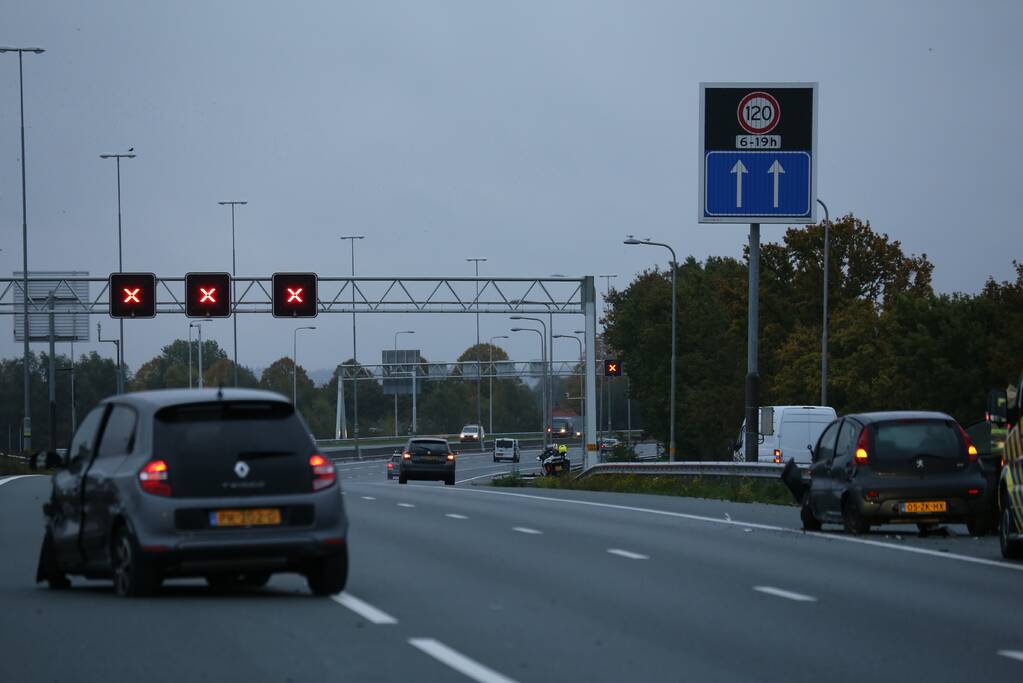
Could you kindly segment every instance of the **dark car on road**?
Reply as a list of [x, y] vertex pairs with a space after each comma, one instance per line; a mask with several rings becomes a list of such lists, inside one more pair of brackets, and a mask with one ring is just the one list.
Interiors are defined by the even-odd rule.
[[392, 480], [399, 473], [402, 456], [401, 457], [401, 452], [397, 452], [391, 455], [386, 465], [387, 477], [388, 480]]
[[348, 572], [347, 519], [334, 464], [318, 452], [306, 426], [290, 402], [278, 394], [264, 391], [225, 389], [221, 390], [161, 390], [119, 395], [105, 400], [85, 417], [73, 438], [68, 457], [53, 474], [51, 499], [44, 505], [46, 525], [36, 578], [56, 589], [69, 586], [67, 574], [113, 579], [118, 595], [142, 595], [156, 590], [165, 577], [204, 577], [213, 587], [262, 586], [275, 571], [303, 573], [314, 594], [334, 594], [343, 590]]
[[915, 523], [923, 534], [941, 523], [965, 523], [972, 534], [986, 533], [989, 517], [984, 497], [986, 482], [978, 461], [978, 453], [965, 432], [951, 416], [934, 412], [879, 412], [850, 415], [834, 421], [824, 430], [814, 450], [809, 473], [810, 483], [806, 485], [793, 461], [788, 464], [783, 478], [802, 506], [801, 515], [804, 529], [818, 531], [823, 523], [840, 523], [852, 534], [866, 533], [874, 525]]
[[399, 484], [406, 484], [408, 480], [442, 480], [447, 485], [454, 485], [455, 481], [456, 463], [455, 456], [447, 440], [442, 438], [435, 438], [415, 437], [408, 441], [402, 454], [399, 472]]

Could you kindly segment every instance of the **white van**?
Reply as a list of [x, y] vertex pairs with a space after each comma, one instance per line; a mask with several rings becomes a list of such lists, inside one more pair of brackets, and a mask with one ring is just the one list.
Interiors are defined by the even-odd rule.
[[520, 448], [518, 439], [506, 438], [497, 438], [494, 442], [493, 462], [497, 462], [507, 460], [518, 463], [520, 460]]
[[[792, 458], [797, 464], [804, 465], [811, 463], [812, 450], [824, 429], [838, 416], [832, 407], [824, 406], [766, 406], [760, 408], [760, 442], [758, 446], [758, 462], [784, 463]], [[733, 451], [733, 460], [742, 462], [745, 458], [745, 422], [744, 420]]]

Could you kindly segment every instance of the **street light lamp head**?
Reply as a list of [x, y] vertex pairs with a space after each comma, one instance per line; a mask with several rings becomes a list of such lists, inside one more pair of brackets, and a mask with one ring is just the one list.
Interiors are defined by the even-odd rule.
[[524, 328], [511, 328], [511, 330], [509, 331], [513, 332], [526, 331], [526, 329]]
[[631, 236], [630, 236], [622, 242], [625, 244], [628, 245], [633, 245], [642, 244], [643, 242]]
[[46, 51], [42, 48], [35, 47], [21, 48], [5, 46], [0, 48], [0, 53], [13, 52], [31, 52], [36, 54], [40, 54]]
[[363, 235], [351, 235], [347, 236], [340, 236], [339, 239], [343, 240], [352, 239], [350, 240], [359, 239], [363, 239], [366, 237]]

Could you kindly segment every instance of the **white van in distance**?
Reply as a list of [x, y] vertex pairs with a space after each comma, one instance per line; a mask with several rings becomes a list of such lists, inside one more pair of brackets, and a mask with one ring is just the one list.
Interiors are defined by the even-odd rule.
[[[808, 465], [811, 461], [812, 449], [828, 424], [837, 418], [836, 412], [831, 406], [766, 406], [760, 408], [760, 442], [758, 446], [758, 462], [784, 463], [791, 459], [801, 465]], [[745, 422], [744, 420], [733, 451], [733, 461], [743, 461], [745, 457]]]

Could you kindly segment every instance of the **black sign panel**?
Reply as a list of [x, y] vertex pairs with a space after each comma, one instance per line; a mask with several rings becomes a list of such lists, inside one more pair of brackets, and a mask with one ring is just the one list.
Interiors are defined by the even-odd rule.
[[816, 189], [816, 165], [815, 150], [817, 89], [814, 83], [776, 84], [723, 84], [701, 84], [700, 221], [728, 223], [810, 223], [815, 221]]
[[604, 362], [604, 372], [605, 376], [622, 376], [622, 367], [620, 362], [616, 359], [606, 359]]
[[231, 315], [231, 277], [229, 273], [220, 272], [218, 273], [187, 273], [185, 279], [186, 316], [202, 318], [227, 317]]
[[315, 317], [317, 313], [317, 277], [315, 273], [274, 273], [272, 277], [272, 302], [273, 316], [293, 318], [304, 317]]
[[130, 273], [121, 272], [109, 274], [109, 311], [112, 318], [151, 318], [156, 316], [156, 278], [154, 273]]

